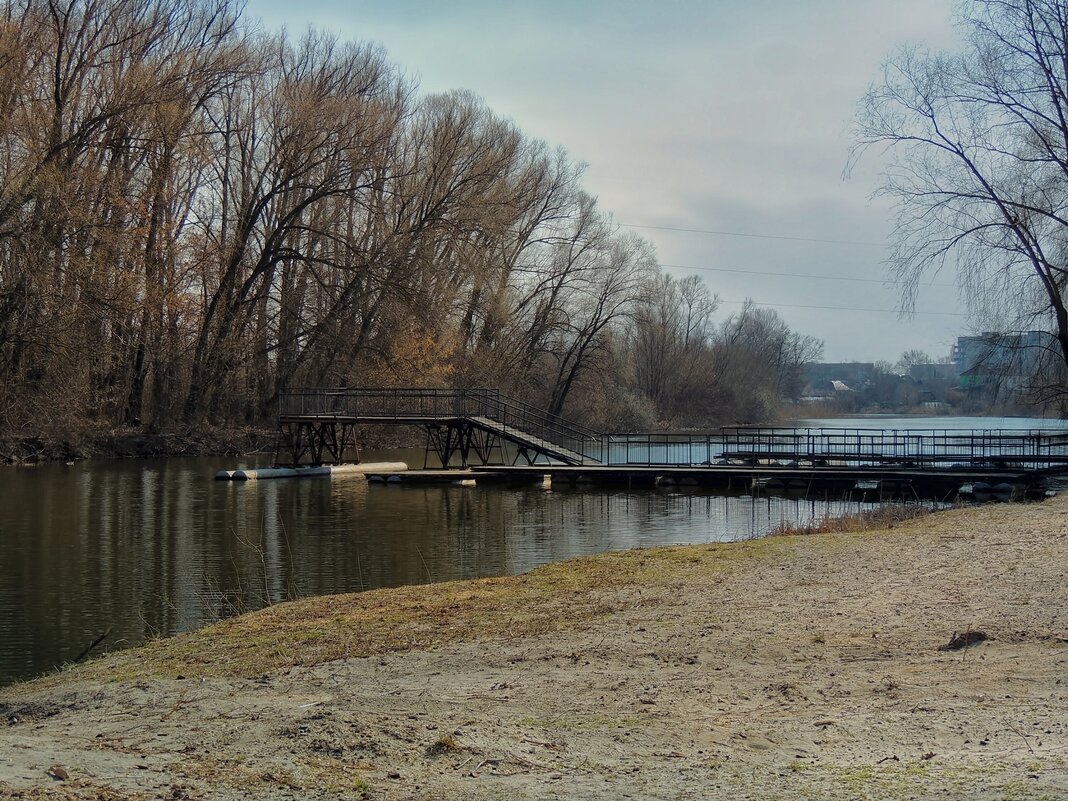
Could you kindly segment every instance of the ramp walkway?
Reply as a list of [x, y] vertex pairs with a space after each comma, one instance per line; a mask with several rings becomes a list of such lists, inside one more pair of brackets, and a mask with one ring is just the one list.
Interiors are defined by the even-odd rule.
[[497, 457], [502, 464], [505, 456], [502, 443], [509, 443], [515, 453], [514, 464], [522, 460], [531, 465], [539, 462], [579, 465], [600, 462], [602, 434], [490, 389], [375, 388], [371, 389], [313, 389], [281, 394], [279, 404], [280, 439], [275, 461], [285, 456], [288, 464], [339, 462], [359, 456], [355, 438], [355, 427], [369, 425], [407, 425], [423, 427], [427, 433], [427, 453], [435, 453], [444, 467], [458, 460], [466, 468], [474, 454], [483, 465]]

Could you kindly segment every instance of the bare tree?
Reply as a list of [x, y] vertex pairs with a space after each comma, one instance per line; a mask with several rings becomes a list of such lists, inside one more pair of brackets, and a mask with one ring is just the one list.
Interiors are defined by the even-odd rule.
[[925, 351], [915, 349], [911, 349], [903, 352], [894, 367], [897, 372], [901, 374], [908, 374], [910, 369], [917, 365], [930, 364], [934, 361]]
[[693, 408], [716, 376], [713, 298], [698, 280], [662, 277], [650, 244], [619, 229], [580, 185], [583, 168], [562, 151], [530, 139], [469, 92], [422, 97], [376, 48], [312, 31], [297, 40], [244, 24], [237, 0], [9, 0], [0, 5], [0, 428], [44, 427], [63, 414], [73, 426], [263, 421], [279, 391], [291, 385], [420, 382], [524, 387], [530, 400], [554, 412], [577, 409], [613, 421], [612, 399], [624, 399], [639, 420], [653, 404], [628, 381], [641, 362], [643, 389], [668, 385], [651, 369], [673, 370], [669, 409]]
[[345, 229], [337, 210], [373, 182], [375, 144], [389, 137], [391, 116], [383, 114], [374, 99], [389, 75], [380, 53], [375, 48], [344, 46], [320, 34], [309, 34], [294, 47], [284, 38], [262, 44], [263, 69], [250, 81], [237, 86], [218, 107], [215, 178], [199, 222], [206, 250], [201, 256], [205, 309], [194, 349], [185, 417], [195, 420], [219, 408], [221, 378], [249, 361], [248, 346], [261, 352], [269, 346], [262, 324], [258, 343], [250, 343], [241, 335], [267, 313], [266, 306], [280, 265], [297, 262], [311, 269], [324, 261], [324, 253], [345, 253], [350, 245], [337, 235]]
[[641, 392], [655, 404], [665, 423], [700, 420], [702, 413], [710, 404], [710, 396], [715, 387], [715, 372], [709, 347], [712, 330], [712, 316], [718, 305], [718, 298], [710, 293], [702, 280], [696, 276], [678, 279], [666, 274], [656, 276], [648, 286], [635, 318], [629, 341], [636, 384]]
[[1061, 0], [970, 0], [961, 6], [959, 22], [966, 38], [961, 53], [934, 53], [915, 48], [904, 49], [888, 62], [882, 79], [870, 88], [859, 108], [853, 160], [876, 145], [889, 151], [891, 159], [881, 191], [896, 202], [898, 213], [890, 266], [894, 275], [905, 282], [905, 306], [911, 307], [922, 288], [922, 278], [951, 265], [956, 267], [958, 280], [972, 311], [988, 325], [998, 319], [1002, 329], [1038, 328], [1052, 331], [1058, 360], [1068, 364], [1068, 262], [1068, 4]]
[[551, 350], [551, 357], [555, 363], [548, 407], [549, 413], [560, 414], [577, 379], [607, 346], [610, 326], [633, 314], [649, 272], [657, 268], [655, 258], [648, 243], [633, 235], [616, 236], [600, 252], [596, 261], [575, 290], [576, 302], [569, 312], [568, 324], [559, 339], [559, 345]]
[[725, 398], [722, 413], [753, 422], [774, 417], [783, 398], [798, 398], [803, 385], [802, 368], [807, 363], [822, 357], [822, 342], [812, 337], [793, 332], [774, 310], [756, 307], [747, 301], [741, 312], [724, 321], [717, 342], [720, 384]]
[[[225, 0], [193, 4], [182, 0], [98, 0], [24, 0], [3, 5], [0, 103], [4, 104], [0, 174], [0, 361], [6, 390], [15, 387], [29, 404], [38, 393], [45, 401], [40, 407], [89, 412], [106, 417], [130, 408], [132, 374], [144, 378], [144, 361], [130, 372], [129, 343], [139, 337], [137, 315], [147, 296], [146, 252], [156, 264], [169, 237], [160, 234], [166, 180], [158, 173], [155, 191], [146, 190], [145, 175], [162, 164], [151, 157], [160, 130], [152, 121], [180, 117], [194, 96], [229, 68], [224, 54], [236, 28], [236, 10]], [[153, 202], [157, 208], [146, 222], [142, 211]]]

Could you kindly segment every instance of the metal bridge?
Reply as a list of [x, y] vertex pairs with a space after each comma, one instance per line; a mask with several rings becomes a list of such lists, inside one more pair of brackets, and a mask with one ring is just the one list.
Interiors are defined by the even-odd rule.
[[513, 464], [522, 460], [531, 466], [539, 459], [573, 466], [597, 461], [602, 434], [544, 412], [526, 403], [489, 389], [442, 389], [400, 388], [396, 389], [315, 389], [281, 394], [279, 406], [279, 441], [275, 461], [280, 463], [283, 452], [291, 465], [359, 460], [356, 427], [373, 424], [421, 426], [427, 431], [427, 454], [435, 453], [443, 466], [449, 466], [457, 455], [465, 468], [475, 456], [482, 464], [505, 463], [504, 443], [508, 443], [515, 452]]
[[604, 434], [548, 413], [493, 389], [376, 388], [372, 389], [311, 389], [281, 394], [279, 408], [279, 441], [275, 462], [293, 465], [359, 461], [356, 427], [372, 424], [422, 426], [427, 432], [427, 455], [435, 454], [443, 466], [467, 466], [474, 461], [483, 465], [512, 463], [600, 467], [735, 467], [744, 466], [884, 468], [903, 470], [976, 470], [991, 469], [1054, 472], [1068, 471], [1068, 430], [909, 430], [753, 427], [729, 427], [706, 433]]

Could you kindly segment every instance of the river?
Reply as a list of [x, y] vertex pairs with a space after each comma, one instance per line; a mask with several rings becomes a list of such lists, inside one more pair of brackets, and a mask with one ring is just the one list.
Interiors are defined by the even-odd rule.
[[[519, 573], [548, 562], [615, 549], [728, 540], [762, 535], [784, 523], [796, 524], [856, 509], [861, 505], [774, 497], [723, 496], [694, 491], [482, 487], [368, 485], [361, 476], [238, 483], [212, 481], [217, 469], [262, 466], [269, 457], [106, 460], [0, 468], [0, 684], [30, 677], [72, 660], [105, 631], [104, 648], [119, 648], [195, 628], [222, 617], [292, 598], [427, 582]], [[1060, 421], [983, 420], [981, 427], [1051, 428]], [[365, 458], [422, 463], [422, 451], [365, 453]], [[879, 427], [885, 422], [852, 418], [811, 424]], [[918, 428], [945, 428], [948, 418], [904, 418]]]

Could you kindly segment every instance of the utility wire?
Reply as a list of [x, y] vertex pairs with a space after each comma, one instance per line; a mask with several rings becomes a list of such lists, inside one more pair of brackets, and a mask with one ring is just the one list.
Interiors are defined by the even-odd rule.
[[[856, 240], [842, 240], [746, 233], [717, 230], [620, 223], [622, 227], [750, 238], [786, 241], [793, 241], [862, 246], [885, 247], [885, 243]], [[661, 264], [664, 268], [716, 272], [722, 272], [780, 277], [795, 277], [820, 280], [832, 280], [893, 285], [902, 285], [904, 281], [886, 281], [881, 279], [753, 270], [734, 268], [701, 267], [685, 265]], [[773, 303], [761, 303], [749, 301], [759, 306], [873, 313], [900, 314], [898, 310], [840, 306]], [[938, 316], [967, 317], [965, 314], [950, 312], [914, 311], [910, 314]], [[948, 283], [929, 283], [921, 285], [928, 287], [954, 287]], [[748, 301], [733, 301], [720, 299], [721, 303], [742, 304]]]
[[[758, 275], [781, 277], [793, 277], [824, 280], [829, 280], [874, 283], [886, 285], [902, 285], [910, 282], [902, 281], [889, 281], [881, 279], [796, 273], [767, 271], [733, 268], [702, 267], [686, 265], [666, 264], [659, 265], [665, 268]], [[954, 284], [946, 283], [922, 283], [922, 287], [954, 287]]]
[[804, 242], [832, 244], [860, 246], [885, 247], [887, 243], [866, 241], [829, 239], [777, 235], [759, 234], [707, 229], [686, 228], [680, 227], [618, 223], [621, 227], [689, 233], [773, 240]]
[[[740, 301], [719, 299], [721, 303], [737, 304], [741, 305], [748, 302], [755, 306], [764, 306], [790, 308], [810, 309], [877, 313], [900, 314], [899, 310], [887, 309], [867, 308], [840, 306], [791, 304], [783, 303], [767, 303], [756, 301]], [[913, 311], [908, 314], [944, 316], [967, 317], [962, 313], [926, 311]]]

